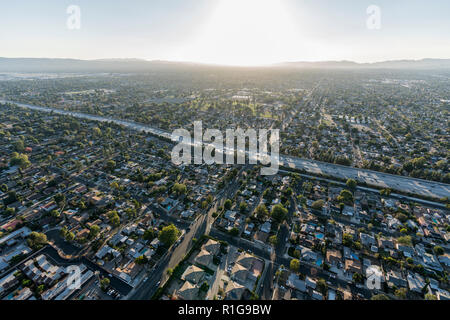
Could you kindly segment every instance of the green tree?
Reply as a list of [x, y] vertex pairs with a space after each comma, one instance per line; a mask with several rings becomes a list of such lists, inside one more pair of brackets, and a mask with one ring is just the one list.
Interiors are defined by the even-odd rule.
[[22, 282], [22, 286], [25, 287], [30, 287], [34, 284], [33, 283], [31, 280], [27, 279], [23, 279]]
[[72, 232], [67, 232], [65, 236], [65, 240], [69, 242], [72, 242], [75, 238], [75, 234]]
[[312, 183], [308, 181], [309, 182], [304, 182], [302, 185], [303, 190], [307, 193], [311, 193], [313, 186], [313, 184]]
[[3, 200], [4, 205], [7, 206], [19, 200], [19, 198], [14, 190], [12, 190], [8, 192], [8, 196]]
[[116, 162], [113, 160], [108, 160], [106, 164], [105, 168], [108, 172], [112, 172], [116, 167]]
[[286, 216], [288, 212], [289, 211], [280, 204], [278, 204], [274, 206], [271, 213], [271, 217], [276, 221], [280, 223], [286, 219]]
[[149, 229], [145, 231], [143, 235], [143, 239], [149, 241], [153, 240], [156, 237], [155, 232], [151, 229]]
[[54, 218], [59, 218], [60, 216], [60, 211], [55, 209], [56, 210], [52, 210], [50, 213], [50, 216]]
[[299, 202], [302, 206], [305, 206], [307, 202], [307, 198], [305, 196], [301, 195], [300, 194], [297, 198]]
[[229, 199], [227, 199], [224, 203], [224, 207], [226, 210], [230, 210], [232, 206], [232, 201]]
[[172, 192], [176, 193], [178, 195], [186, 194], [187, 190], [187, 188], [185, 184], [175, 183], [172, 188]]
[[135, 263], [139, 265], [143, 265], [147, 263], [148, 263], [148, 258], [146, 256], [143, 255], [139, 256], [139, 257], [135, 259]]
[[200, 289], [200, 291], [207, 292], [209, 290], [209, 286], [208, 282], [204, 281], [201, 286]]
[[66, 234], [67, 234], [68, 230], [66, 226], [63, 226], [60, 231], [60, 236], [64, 238], [65, 238]]
[[110, 223], [112, 226], [117, 227], [120, 225], [120, 218], [117, 212], [117, 211], [112, 210], [114, 211], [109, 211], [107, 215]]
[[235, 227], [233, 228], [229, 231], [230, 235], [234, 236], [238, 236], [239, 234], [239, 229]]
[[47, 244], [47, 238], [45, 234], [36, 232], [32, 232], [29, 236], [27, 240], [28, 245], [32, 248], [32, 249], [37, 250], [41, 248]]
[[177, 229], [175, 225], [171, 224], [171, 225], [165, 227], [160, 231], [159, 235], [159, 239], [166, 247], [170, 247], [178, 238], [181, 232]]
[[290, 269], [295, 272], [298, 272], [300, 267], [300, 261], [297, 259], [292, 259], [290, 262]]
[[325, 280], [323, 279], [319, 279], [316, 284], [317, 288], [322, 294], [322, 295], [326, 296], [328, 290], [328, 286]]
[[8, 207], [3, 211], [2, 215], [6, 216], [6, 217], [14, 214], [15, 213], [15, 209], [10, 207]]
[[42, 294], [43, 290], [44, 292], [45, 286], [46, 285], [42, 284], [38, 286], [36, 290], [39, 295]]
[[110, 279], [106, 277], [102, 278], [100, 282], [101, 288], [104, 291], [106, 291], [108, 288], [110, 284]]
[[111, 183], [110, 186], [111, 188], [116, 190], [120, 190], [120, 188], [119, 184], [115, 181]]
[[440, 246], [436, 246], [433, 248], [435, 253], [439, 256], [444, 254], [444, 249]]
[[284, 191], [284, 194], [288, 197], [290, 197], [293, 193], [292, 187], [291, 189], [290, 187], [288, 188]]
[[59, 193], [55, 195], [54, 198], [55, 202], [58, 204], [64, 203], [66, 199], [65, 195], [60, 193]]
[[341, 202], [342, 203], [339, 203], [340, 214], [342, 214], [344, 207], [345, 209], [345, 204]]
[[100, 227], [97, 225], [92, 225], [90, 228], [89, 238], [92, 239], [96, 238], [98, 235], [100, 231]]
[[255, 211], [256, 215], [257, 218], [261, 220], [265, 220], [268, 216], [269, 214], [267, 208], [264, 204], [259, 204]]
[[343, 235], [343, 245], [349, 247], [351, 247], [353, 244], [353, 236], [351, 234], [345, 233]]
[[426, 294], [425, 295], [425, 300], [437, 300], [437, 297], [435, 295], [428, 293]]
[[325, 201], [321, 199], [319, 200], [318, 200], [312, 203], [312, 207], [314, 210], [318, 210], [318, 211], [322, 210], [323, 206], [325, 205]]
[[276, 235], [272, 235], [274, 236], [269, 237], [269, 243], [273, 245], [274, 246], [276, 246], [278, 242], [278, 239]]
[[411, 236], [405, 235], [407, 236], [404, 236], [397, 238], [397, 242], [403, 245], [410, 246], [412, 246], [412, 240]]
[[94, 127], [93, 130], [93, 134], [96, 136], [101, 136], [102, 134], [102, 132], [100, 128], [96, 127]]
[[31, 163], [28, 159], [28, 156], [24, 154], [19, 154], [16, 152], [15, 151], [12, 155], [12, 156], [10, 159], [10, 166], [18, 166], [22, 168], [25, 168], [31, 165]]
[[352, 179], [348, 179], [346, 183], [347, 187], [351, 190], [355, 190], [357, 186], [357, 184], [356, 180]]
[[358, 273], [354, 273], [352, 278], [355, 283], [363, 283], [364, 279], [362, 275]]
[[14, 145], [15, 150], [20, 153], [24, 152], [25, 150], [24, 142], [21, 140], [19, 140], [15, 142]]
[[401, 288], [396, 290], [395, 291], [394, 295], [400, 299], [404, 299], [402, 300], [406, 299], [407, 295], [407, 289], [405, 288]]
[[241, 202], [239, 206], [239, 210], [241, 214], [245, 214], [247, 211], [247, 209], [248, 207], [246, 202]]
[[343, 202], [347, 204], [352, 204], [353, 202], [353, 196], [351, 192], [347, 190], [343, 189], [338, 197], [338, 201]]

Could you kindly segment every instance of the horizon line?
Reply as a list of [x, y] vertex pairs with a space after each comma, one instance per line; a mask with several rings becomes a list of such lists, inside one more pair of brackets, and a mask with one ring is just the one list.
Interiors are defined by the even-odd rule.
[[153, 63], [157, 62], [166, 63], [195, 64], [207, 66], [234, 67], [252, 68], [253, 67], [275, 67], [288, 64], [303, 63], [308, 64], [331, 63], [351, 63], [357, 65], [370, 65], [393, 62], [419, 62], [429, 60], [450, 60], [450, 57], [446, 58], [432, 58], [428, 57], [418, 58], [408, 58], [394, 59], [380, 60], [369, 62], [363, 62], [345, 59], [329, 60], [298, 60], [284, 61], [262, 64], [252, 65], [217, 63], [213, 63], [197, 61], [181, 60], [152, 59], [138, 58], [91, 58], [87, 59], [64, 57], [26, 57], [22, 56], [14, 57], [4, 57], [0, 56], [0, 59], [20, 59], [37, 60], [41, 59], [50, 60], [69, 60], [89, 62], [143, 62]]

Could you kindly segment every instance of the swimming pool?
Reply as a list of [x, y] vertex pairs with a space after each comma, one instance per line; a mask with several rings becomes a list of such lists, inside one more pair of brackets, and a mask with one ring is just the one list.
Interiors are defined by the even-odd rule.
[[317, 233], [315, 236], [316, 238], [321, 240], [322, 239], [324, 238], [324, 234], [320, 233]]

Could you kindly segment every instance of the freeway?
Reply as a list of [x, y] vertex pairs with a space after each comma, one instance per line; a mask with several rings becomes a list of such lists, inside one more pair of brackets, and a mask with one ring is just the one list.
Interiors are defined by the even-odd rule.
[[437, 199], [441, 199], [450, 196], [450, 185], [443, 183], [431, 181], [373, 171], [365, 169], [350, 167], [312, 160], [303, 159], [284, 156], [280, 156], [280, 161], [286, 167], [293, 169], [305, 170], [306, 172], [344, 179], [352, 178], [359, 182], [367, 183], [367, 185], [382, 188], [388, 188], [394, 190]]
[[[406, 196], [401, 194], [392, 193], [388, 196], [390, 198], [417, 203], [423, 204], [430, 207], [440, 209], [446, 209], [446, 204], [438, 202], [426, 200], [419, 198], [410, 196]], [[339, 185], [346, 188], [346, 183], [330, 179], [318, 177], [316, 176], [304, 174], [300, 174], [298, 175], [307, 179], [326, 182], [329, 183], [334, 183], [335, 185]], [[379, 190], [374, 188], [359, 186], [357, 186], [357, 190], [361, 190], [367, 193], [379, 194]], [[280, 169], [279, 172], [287, 174], [291, 172], [291, 171]]]
[[[344, 166], [317, 161], [280, 155], [279, 164], [288, 168], [302, 170], [314, 174], [319, 174], [342, 179], [352, 178], [368, 185], [381, 188], [387, 188], [403, 192], [431, 198], [440, 199], [450, 196], [450, 185], [443, 183], [384, 173], [363, 169]], [[172, 135], [160, 129], [130, 121], [123, 120], [58, 109], [19, 103], [11, 101], [0, 100], [0, 103], [10, 103], [26, 109], [71, 116], [88, 120], [104, 122], [111, 122], [134, 130], [146, 132], [163, 138], [172, 140]], [[225, 153], [231, 152], [225, 148]], [[258, 156], [252, 154], [252, 158]], [[243, 152], [241, 149], [237, 152]]]

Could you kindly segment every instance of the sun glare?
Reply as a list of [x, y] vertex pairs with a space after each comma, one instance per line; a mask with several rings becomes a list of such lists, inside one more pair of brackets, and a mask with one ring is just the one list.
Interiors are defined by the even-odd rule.
[[285, 5], [282, 0], [221, 0], [199, 33], [187, 55], [189, 60], [216, 64], [248, 66], [269, 64], [279, 62], [284, 51], [292, 49], [293, 45], [298, 38], [293, 22]]

